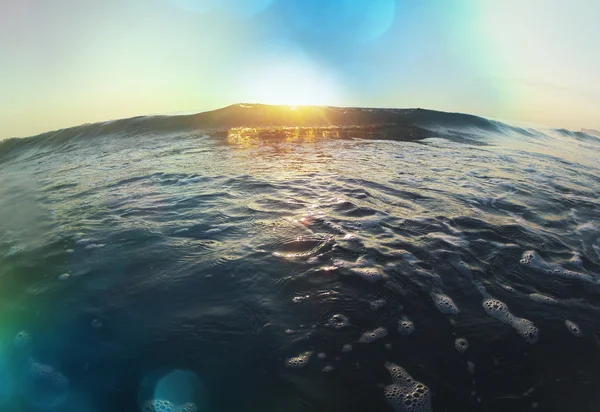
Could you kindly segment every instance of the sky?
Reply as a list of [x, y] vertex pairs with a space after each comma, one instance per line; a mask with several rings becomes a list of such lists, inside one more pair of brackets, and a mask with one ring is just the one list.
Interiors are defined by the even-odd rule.
[[374, 107], [417, 107], [474, 114], [501, 119], [575, 129], [600, 127], [600, 2], [593, 0], [168, 0], [0, 0], [0, 138], [24, 136], [81, 124], [142, 115], [203, 112], [236, 103], [305, 104]]

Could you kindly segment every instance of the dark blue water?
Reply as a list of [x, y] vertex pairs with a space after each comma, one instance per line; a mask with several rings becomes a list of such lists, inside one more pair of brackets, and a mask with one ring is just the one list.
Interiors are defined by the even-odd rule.
[[590, 134], [512, 127], [483, 119], [421, 111], [411, 114], [410, 128], [381, 130], [314, 128], [205, 130], [167, 118], [135, 119], [0, 143], [0, 411], [183, 411], [599, 411], [600, 351], [598, 336], [600, 329], [600, 143]]

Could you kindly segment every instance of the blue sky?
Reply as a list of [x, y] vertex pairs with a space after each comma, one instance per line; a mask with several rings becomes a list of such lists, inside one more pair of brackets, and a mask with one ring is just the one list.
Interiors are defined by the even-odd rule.
[[418, 107], [472, 113], [491, 117], [578, 129], [584, 127], [600, 129], [600, 24], [600, 3], [596, 1], [514, 0], [170, 0], [3, 0], [0, 5], [0, 137], [24, 136], [78, 124], [148, 114], [194, 112], [208, 110], [239, 102], [390, 107]]

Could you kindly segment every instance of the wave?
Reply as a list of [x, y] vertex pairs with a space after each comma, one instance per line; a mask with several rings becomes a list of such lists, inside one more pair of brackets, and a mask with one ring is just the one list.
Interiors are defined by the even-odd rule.
[[[439, 137], [479, 144], [489, 135], [500, 136], [547, 137], [546, 133], [534, 128], [519, 127], [469, 114], [443, 112], [418, 108], [414, 109], [347, 108], [320, 106], [279, 106], [256, 104], [237, 104], [217, 110], [190, 115], [156, 116], [146, 116], [78, 126], [45, 133], [27, 138], [12, 138], [0, 141], [0, 159], [5, 160], [23, 150], [34, 150], [38, 153], [66, 148], [78, 141], [110, 137], [126, 138], [131, 136], [162, 135], [207, 131], [223, 132], [233, 128], [251, 128], [274, 129], [283, 127], [324, 128], [345, 131], [340, 137], [351, 137], [374, 138], [382, 140], [420, 140], [432, 137]], [[600, 138], [587, 133], [570, 131], [565, 129], [552, 129], [561, 136], [600, 143]], [[276, 137], [278, 133], [265, 133], [267, 137]]]

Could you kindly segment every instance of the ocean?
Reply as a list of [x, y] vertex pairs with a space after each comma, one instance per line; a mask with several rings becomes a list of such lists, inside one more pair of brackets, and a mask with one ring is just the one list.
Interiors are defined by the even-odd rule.
[[559, 129], [516, 126], [472, 116], [422, 110], [301, 108], [238, 105], [201, 115], [144, 117], [77, 127], [23, 139], [0, 141], [0, 411], [84, 412], [127, 411], [161, 412], [322, 411], [600, 411], [600, 139], [590, 134]]

